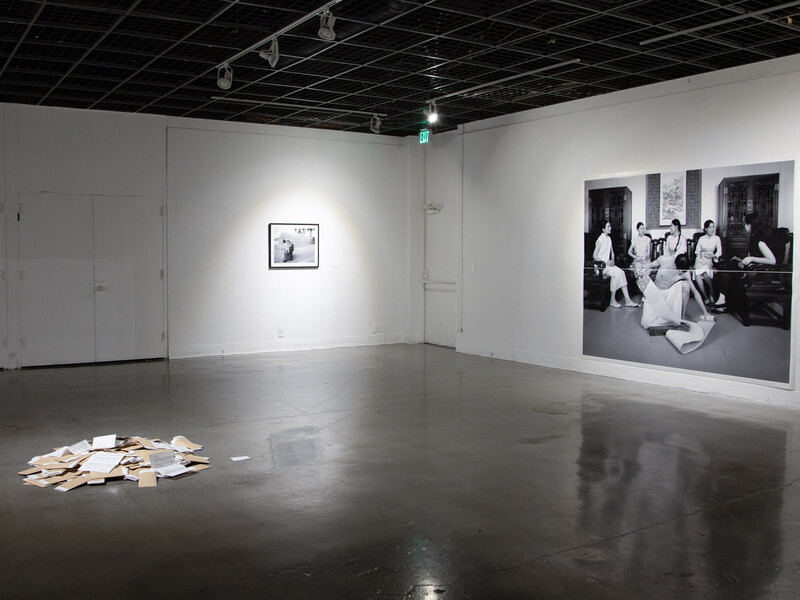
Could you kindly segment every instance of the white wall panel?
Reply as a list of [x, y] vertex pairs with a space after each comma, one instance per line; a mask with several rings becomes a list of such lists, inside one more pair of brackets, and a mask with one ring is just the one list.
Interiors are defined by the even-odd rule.
[[425, 172], [431, 174], [426, 180], [425, 259], [425, 342], [455, 348], [460, 322], [459, 289], [461, 270], [461, 145], [452, 141], [459, 138], [458, 132], [432, 136], [432, 141], [425, 146], [426, 160]]
[[[170, 356], [198, 355], [405, 341], [408, 328], [408, 217], [404, 147], [401, 141], [359, 136], [359, 143], [301, 137], [170, 128], [169, 132], [168, 221]], [[269, 270], [267, 225], [272, 222], [319, 223], [320, 267], [314, 270]]]
[[20, 192], [87, 193], [101, 195], [162, 196], [165, 153], [165, 121], [163, 117], [105, 112], [19, 106], [19, 151], [18, 184]]
[[[75, 259], [69, 265], [53, 266], [70, 255], [49, 260], [53, 277], [44, 277], [38, 290], [32, 289], [33, 281], [18, 281], [17, 272], [36, 274], [47, 265], [43, 262], [34, 263], [31, 259], [48, 247], [38, 245], [38, 235], [57, 257], [59, 244], [70, 244], [61, 237], [73, 234], [85, 235], [82, 242], [94, 240], [93, 207], [88, 222], [83, 214], [70, 212], [69, 201], [62, 205], [56, 201], [77, 196], [91, 199], [102, 196], [128, 199], [123, 203], [130, 209], [135, 196], [161, 200], [163, 196], [166, 149], [166, 119], [162, 117], [5, 104], [3, 173], [6, 207], [13, 218], [7, 218], [3, 232], [9, 242], [5, 246], [9, 277], [3, 307], [7, 307], [8, 339], [4, 365], [12, 368], [28, 364], [32, 354], [31, 344], [42, 335], [54, 335], [51, 354], [33, 355], [37, 365], [52, 362], [90, 362], [96, 360], [93, 311], [91, 332], [79, 324], [84, 318], [84, 305], [73, 314], [61, 315], [66, 300], [58, 294], [48, 294], [45, 283], [75, 270]], [[141, 250], [148, 252], [155, 249], [150, 236], [137, 237], [138, 231], [124, 227], [136, 225], [129, 212], [122, 211], [117, 230], [100, 231], [120, 243], [138, 240]], [[15, 218], [18, 193], [22, 198], [48, 198], [55, 203], [53, 210], [41, 215], [36, 234], [31, 231], [33, 213], [24, 210], [19, 223]], [[163, 356], [164, 301], [162, 292], [159, 298], [160, 310], [146, 327], [157, 328], [161, 350], [154, 356]], [[101, 352], [108, 359], [135, 358], [123, 347], [131, 343], [130, 339], [123, 341], [116, 330], [111, 336], [120, 347], [109, 354]], [[70, 286], [80, 286], [81, 294], [95, 293], [94, 282], [88, 291], [81, 276], [64, 281], [63, 293], [78, 293]], [[140, 282], [129, 284], [137, 289], [135, 300], [125, 292], [123, 302], [141, 315]], [[104, 330], [111, 331], [120, 327], [116, 320], [109, 330], [110, 314], [101, 317]], [[158, 264], [163, 266], [163, 226], [157, 242], [161, 248]], [[138, 275], [126, 267], [114, 275], [124, 277]], [[40, 312], [45, 315], [43, 322], [29, 317]], [[88, 339], [93, 340], [91, 353], [83, 347]], [[138, 354], [143, 340], [137, 339], [134, 343]]]
[[28, 366], [90, 362], [95, 361], [93, 228], [92, 201], [91, 196], [71, 196], [47, 194], [28, 195], [20, 194], [21, 212], [19, 224], [20, 303], [21, 307], [20, 328], [23, 341], [19, 352], [20, 366]]
[[7, 187], [9, 164], [7, 156], [10, 145], [7, 130], [7, 108], [0, 104], [0, 369], [6, 368], [8, 364], [8, 354], [7, 349], [9, 345], [8, 320], [8, 289], [7, 285], [8, 271], [8, 264], [6, 247], [8, 242], [6, 215], [9, 208], [9, 191]]
[[164, 283], [162, 276], [163, 264], [163, 229], [160, 198], [141, 198], [122, 196], [94, 196], [94, 222], [96, 361], [113, 361], [165, 357], [165, 344], [162, 336], [165, 330]]

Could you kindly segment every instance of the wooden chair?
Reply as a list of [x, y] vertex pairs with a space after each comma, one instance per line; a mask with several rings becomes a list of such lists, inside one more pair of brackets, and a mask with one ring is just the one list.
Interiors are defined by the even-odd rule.
[[768, 244], [776, 259], [776, 265], [757, 265], [748, 268], [741, 274], [732, 274], [733, 279], [729, 287], [728, 305], [731, 310], [739, 315], [743, 325], [748, 326], [752, 324], [778, 326], [788, 331], [791, 322], [793, 234], [786, 228], [778, 228], [772, 235]]
[[604, 262], [594, 261], [592, 257], [595, 241], [591, 234], [585, 232], [584, 281], [584, 308], [596, 309], [604, 312], [608, 307], [611, 301], [610, 282], [610, 277], [603, 275], [603, 270], [605, 266]]
[[697, 242], [699, 239], [706, 232], [698, 232], [693, 235], [691, 239], [687, 239], [687, 256], [689, 260], [689, 264], [693, 267], [696, 259], [696, 252]]
[[666, 238], [657, 238], [652, 240], [651, 245], [651, 260], [654, 260], [663, 255], [665, 251]]

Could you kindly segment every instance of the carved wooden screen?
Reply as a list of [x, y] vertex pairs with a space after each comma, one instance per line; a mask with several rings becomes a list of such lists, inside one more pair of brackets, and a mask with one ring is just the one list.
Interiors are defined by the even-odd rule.
[[611, 236], [614, 252], [618, 259], [627, 255], [631, 231], [631, 190], [627, 187], [610, 188], [589, 190], [589, 206], [591, 218], [590, 230], [596, 238], [606, 220], [610, 221], [612, 228]]
[[758, 214], [764, 228], [774, 229], [777, 227], [778, 193], [779, 173], [765, 175], [725, 178], [719, 185], [719, 234], [723, 239], [725, 255], [730, 257], [735, 255], [741, 257], [745, 256], [747, 251], [747, 238], [743, 225], [744, 215], [751, 212]]

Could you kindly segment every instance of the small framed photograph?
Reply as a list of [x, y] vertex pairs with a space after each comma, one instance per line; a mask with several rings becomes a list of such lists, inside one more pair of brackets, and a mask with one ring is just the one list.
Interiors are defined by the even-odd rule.
[[319, 268], [319, 225], [303, 223], [269, 223], [269, 269], [275, 269], [288, 268], [292, 269], [303, 268]]

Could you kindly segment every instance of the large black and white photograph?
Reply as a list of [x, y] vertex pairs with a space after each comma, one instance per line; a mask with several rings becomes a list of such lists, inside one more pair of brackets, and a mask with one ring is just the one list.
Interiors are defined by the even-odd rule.
[[292, 268], [319, 268], [319, 224], [287, 223], [270, 223], [269, 228], [269, 265], [269, 269]]
[[792, 281], [794, 161], [617, 176], [584, 181], [583, 355], [788, 384], [790, 378]]

